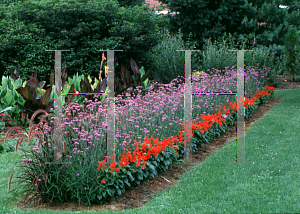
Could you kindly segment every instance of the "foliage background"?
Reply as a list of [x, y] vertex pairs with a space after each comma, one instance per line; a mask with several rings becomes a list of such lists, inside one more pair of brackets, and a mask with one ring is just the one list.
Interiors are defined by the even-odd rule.
[[[180, 13], [174, 16], [168, 15], [166, 18], [170, 20], [170, 25], [169, 29], [171, 33], [175, 33], [180, 28], [185, 41], [186, 36], [192, 33], [194, 40], [198, 42], [196, 49], [202, 50], [206, 40], [211, 37], [211, 41], [218, 40], [219, 37], [225, 36], [230, 34], [235, 38], [236, 42], [246, 40], [246, 48], [251, 49], [255, 37], [255, 46], [261, 48], [265, 47], [270, 49], [271, 53], [275, 52], [275, 61], [279, 61], [281, 56], [284, 54], [283, 48], [285, 44], [284, 36], [290, 28], [295, 27], [299, 32], [300, 28], [300, 5], [299, 1], [291, 1], [293, 0], [282, 1], [266, 0], [268, 1], [248, 0], [211, 0], [207, 1], [201, 0], [163, 0], [160, 2], [167, 4], [171, 11]], [[193, 53], [194, 57], [202, 59], [201, 54]], [[257, 22], [265, 22], [270, 24], [257, 26]], [[280, 4], [289, 6], [289, 8], [279, 8]], [[236, 48], [242, 48], [237, 45]]]
[[[274, 62], [282, 62], [285, 47], [287, 43], [285, 36], [291, 28], [295, 28], [299, 34], [300, 24], [300, 4], [298, 0], [269, 0], [265, 1], [247, 0], [161, 0], [172, 11], [180, 13], [175, 16], [153, 16], [154, 9], [142, 6], [145, 1], [141, 0], [67, 0], [63, 2], [58, 0], [3, 0], [1, 4], [0, 14], [1, 18], [0, 29], [0, 55], [1, 59], [0, 66], [0, 75], [8, 74], [8, 68], [16, 67], [27, 79], [36, 68], [39, 72], [39, 78], [49, 83], [50, 70], [53, 71], [54, 61], [54, 53], [44, 51], [51, 49], [71, 49], [71, 52], [62, 52], [62, 66], [66, 66], [69, 77], [77, 72], [81, 74], [85, 73], [98, 78], [102, 52], [97, 51], [101, 49], [123, 49], [123, 52], [115, 52], [115, 70], [120, 80], [121, 63], [131, 70], [130, 61], [131, 56], [139, 67], [144, 66], [145, 70], [152, 68], [154, 76], [164, 76], [167, 69], [170, 74], [172, 69], [178, 65], [178, 60], [173, 60], [173, 64], [168, 67], [163, 60], [157, 60], [161, 55], [161, 46], [166, 47], [169, 42], [169, 37], [161, 35], [165, 27], [172, 34], [181, 31], [183, 48], [188, 48], [193, 42], [195, 49], [203, 49], [200, 53], [192, 51], [192, 61], [193, 71], [204, 65], [200, 62], [205, 61], [203, 56], [205, 40], [215, 41], [230, 34], [235, 42], [235, 48], [242, 48], [237, 44], [246, 41], [246, 48], [251, 49], [253, 45], [262, 49], [266, 49], [275, 54]], [[182, 57], [181, 63], [184, 67], [184, 58], [174, 49], [174, 53], [169, 53], [173, 57]], [[280, 4], [289, 6], [289, 8], [279, 8]], [[258, 26], [257, 22], [264, 22], [268, 24]]]
[[54, 52], [46, 52], [46, 50], [65, 49], [71, 49], [71, 52], [62, 52], [62, 67], [66, 66], [69, 77], [76, 73], [83, 74], [91, 74], [91, 77], [98, 77], [102, 53], [97, 50], [103, 49], [123, 49], [123, 52], [115, 52], [115, 71], [120, 75], [121, 65], [121, 61], [130, 71], [130, 58], [132, 57], [140, 68], [145, 59], [143, 54], [162, 39], [160, 27], [167, 21], [152, 15], [150, 8], [137, 6], [133, 7], [120, 7], [117, 1], [113, 0], [81, 1], [70, 0], [64, 1], [54, 0], [32, 1], [28, 0], [10, 7], [3, 6], [1, 9], [2, 22], [0, 24], [2, 30], [0, 36], [1, 46], [0, 53], [1, 61], [0, 70], [7, 75], [10, 67], [17, 67], [21, 74], [28, 78], [35, 68], [39, 71], [39, 76], [47, 82], [49, 81], [50, 74], [49, 70], [53, 71], [54, 63]]

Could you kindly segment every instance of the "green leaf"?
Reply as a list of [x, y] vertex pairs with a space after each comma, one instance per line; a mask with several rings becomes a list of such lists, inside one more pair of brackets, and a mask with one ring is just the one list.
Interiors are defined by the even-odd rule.
[[8, 79], [8, 87], [11, 91], [12, 90], [14, 89], [12, 83], [11, 84], [11, 79]]
[[136, 80], [135, 79], [133, 74], [132, 76], [132, 80], [134, 81], [134, 85], [137, 86]]
[[149, 172], [148, 171], [144, 171], [143, 175], [145, 179], [146, 178], [147, 178], [149, 174]]
[[128, 171], [127, 174], [132, 182], [133, 180], [134, 182], [134, 178], [131, 173], [131, 172]]
[[2, 86], [7, 87], [8, 83], [8, 78], [4, 76], [2, 78]]
[[152, 161], [152, 164], [155, 166], [157, 166], [157, 162], [156, 161]]
[[0, 113], [3, 113], [9, 111], [14, 111], [14, 107], [8, 107], [0, 111]]
[[154, 166], [150, 164], [149, 166], [152, 172], [156, 171]]
[[140, 69], [141, 76], [143, 76], [145, 73], [143, 65]]
[[122, 193], [120, 189], [118, 187], [117, 189], [117, 194], [120, 196]]
[[127, 174], [127, 171], [125, 167], [122, 167], [120, 171], [126, 174]]
[[131, 184], [127, 181], [129, 180], [125, 180], [124, 183], [129, 187], [131, 187]]
[[112, 197], [113, 196], [115, 195], [115, 189], [111, 188], [109, 189], [107, 189], [108, 194]]
[[143, 174], [138, 174], [137, 177], [139, 180], [143, 180]]
[[108, 189], [107, 187], [106, 192], [103, 193], [106, 193], [111, 196], [110, 194], [111, 194], [109, 187]]
[[0, 99], [4, 97], [5, 96], [7, 92], [7, 88], [5, 87], [3, 91], [1, 88]]
[[170, 161], [169, 160], [165, 160], [164, 163], [167, 167], [170, 163]]
[[143, 174], [143, 170], [141, 168], [137, 168], [137, 171], [135, 172], [142, 174]]
[[1, 121], [0, 124], [0, 130], [5, 128], [5, 122]]
[[120, 183], [121, 180], [119, 178], [119, 184], [120, 188], [123, 188], [124, 187], [124, 183], [122, 183], [124, 182]]

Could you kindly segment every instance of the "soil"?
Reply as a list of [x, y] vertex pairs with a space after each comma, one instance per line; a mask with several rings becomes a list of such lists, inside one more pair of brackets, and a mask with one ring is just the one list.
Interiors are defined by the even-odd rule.
[[[229, 126], [227, 131], [218, 138], [207, 144], [199, 151], [192, 154], [191, 163], [187, 164], [183, 162], [179, 162], [172, 165], [167, 171], [159, 173], [155, 178], [149, 180], [148, 184], [143, 184], [132, 188], [126, 191], [122, 196], [118, 197], [113, 201], [108, 201], [106, 204], [100, 205], [95, 204], [91, 206], [81, 204], [80, 206], [74, 202], [67, 202], [63, 204], [59, 202], [43, 203], [30, 203], [14, 205], [18, 208], [23, 210], [36, 209], [57, 210], [80, 211], [85, 211], [92, 210], [96, 211], [107, 210], [122, 210], [142, 207], [150, 201], [155, 194], [171, 187], [175, 186], [183, 174], [190, 171], [193, 167], [194, 164], [199, 164], [213, 152], [223, 147], [223, 145], [227, 143], [229, 139], [233, 139], [236, 138], [236, 126]], [[258, 107], [248, 120], [245, 121], [246, 130], [248, 130], [254, 122], [260, 119], [279, 102], [283, 100], [273, 97], [265, 104]], [[282, 81], [279, 86], [276, 87], [275, 90], [281, 90], [295, 88], [300, 88], [300, 82], [294, 82], [291, 78], [279, 77]]]

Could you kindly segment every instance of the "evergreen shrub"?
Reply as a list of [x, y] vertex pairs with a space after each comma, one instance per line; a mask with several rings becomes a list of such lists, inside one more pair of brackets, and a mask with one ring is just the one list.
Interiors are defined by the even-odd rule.
[[[154, 16], [149, 7], [120, 7], [117, 0], [97, 0], [93, 1], [71, 0], [60, 1], [54, 0], [44, 0], [42, 1], [31, 1], [21, 2], [8, 8], [2, 5], [0, 13], [3, 18], [0, 24], [0, 39], [1, 43], [0, 50], [0, 71], [7, 75], [9, 74], [9, 68], [17, 68], [21, 76], [28, 78], [32, 75], [36, 68], [39, 73], [40, 77], [47, 82], [50, 76], [50, 71], [54, 71], [54, 51], [45, 51], [48, 50], [61, 50], [70, 49], [70, 52], [62, 51], [62, 67], [65, 66], [69, 76], [76, 74], [90, 74], [92, 78], [98, 77], [102, 53], [100, 50], [112, 50], [116, 49], [123, 50], [123, 52], [115, 52], [115, 70], [121, 80], [121, 63], [127, 67], [130, 67], [130, 59], [133, 58], [139, 67], [146, 62], [144, 53], [157, 44], [161, 39], [161, 28], [166, 21], [158, 17]], [[145, 64], [145, 69], [148, 69]]]

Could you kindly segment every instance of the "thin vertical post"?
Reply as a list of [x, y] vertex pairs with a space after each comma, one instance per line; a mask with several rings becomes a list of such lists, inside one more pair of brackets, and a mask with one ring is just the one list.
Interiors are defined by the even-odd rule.
[[185, 124], [184, 128], [185, 134], [185, 144], [186, 142], [184, 157], [186, 163], [189, 163], [191, 160], [190, 155], [192, 152], [192, 145], [191, 141], [192, 137], [192, 127], [191, 123], [192, 117], [192, 104], [191, 85], [191, 50], [187, 50], [186, 52], [185, 50], [185, 94], [184, 98], [185, 116], [184, 122]]
[[[191, 51], [201, 51], [199, 50], [176, 50], [179, 51], [185, 51], [185, 87], [184, 106], [184, 110], [185, 114], [184, 119], [184, 143], [185, 147], [184, 152], [184, 161], [187, 163], [191, 162], [190, 155], [192, 152], [192, 145], [191, 141], [192, 137], [192, 104], [191, 81]], [[238, 92], [237, 90], [238, 104], [239, 108], [237, 108], [237, 131], [240, 136], [244, 133], [244, 139], [240, 138], [237, 147], [237, 162], [232, 162], [235, 164], [254, 164], [254, 162], [245, 163], [245, 159], [244, 146], [243, 140], [245, 140], [245, 125], [244, 116], [245, 112], [244, 103], [244, 98], [245, 94], [244, 90], [244, 51], [248, 50], [237, 50], [237, 66], [238, 74], [237, 82]], [[221, 93], [224, 94], [233, 94], [231, 93]], [[215, 92], [209, 93], [214, 94]], [[228, 51], [233, 51], [232, 49]]]
[[192, 102], [191, 81], [191, 51], [200, 51], [198, 50], [175, 50], [178, 51], [185, 51], [185, 78], [184, 107], [184, 146], [185, 144], [184, 151], [184, 160], [186, 164], [190, 163], [191, 161], [192, 145], [191, 141], [192, 137]]
[[[49, 51], [55, 51], [55, 82], [54, 86], [56, 85], [54, 96], [55, 101], [54, 102], [55, 117], [54, 130], [53, 141], [54, 139], [54, 158], [55, 162], [46, 162], [46, 164], [61, 164], [66, 163], [64, 164], [68, 164], [71, 162], [62, 162], [62, 152], [63, 148], [62, 141], [63, 143], [61, 120], [61, 115], [60, 117], [62, 101], [61, 96], [61, 91], [62, 87], [61, 86], [62, 82], [61, 77], [61, 51], [71, 51], [69, 50], [46, 50]], [[55, 97], [55, 93], [56, 95], [56, 100]]]
[[231, 51], [237, 51], [237, 104], [237, 134], [238, 136], [242, 136], [244, 137], [237, 138], [237, 161], [235, 162], [229, 162], [229, 164], [254, 164], [254, 162], [245, 162], [245, 152], [244, 148], [245, 136], [245, 122], [244, 118], [245, 112], [244, 101], [245, 97], [244, 86], [244, 78], [245, 74], [244, 69], [244, 51], [254, 51], [252, 50], [228, 50]]
[[108, 78], [107, 82], [108, 88], [108, 100], [107, 121], [107, 156], [111, 158], [109, 159], [108, 157], [107, 162], [108, 164], [112, 164], [115, 160], [115, 109], [115, 102], [114, 81], [114, 50], [108, 50], [107, 59], [107, 64], [109, 68], [108, 73]]

